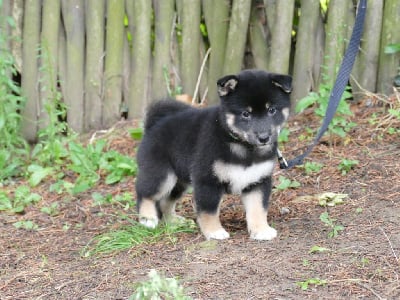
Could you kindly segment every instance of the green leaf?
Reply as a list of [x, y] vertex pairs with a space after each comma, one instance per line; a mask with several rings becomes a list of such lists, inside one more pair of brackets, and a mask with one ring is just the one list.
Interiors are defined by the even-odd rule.
[[4, 211], [11, 210], [12, 208], [12, 202], [10, 198], [8, 196], [6, 192], [2, 191], [0, 191], [0, 211]]
[[279, 143], [288, 142], [289, 140], [289, 136], [290, 132], [288, 128], [283, 128], [280, 133], [278, 140]]
[[316, 245], [314, 246], [310, 249], [309, 253], [313, 254], [314, 253], [321, 252], [325, 252], [330, 250], [329, 248], [321, 247]]
[[400, 43], [395, 43], [397, 44], [390, 44], [385, 47], [384, 52], [386, 54], [394, 54], [400, 52]]
[[124, 175], [117, 173], [119, 172], [114, 172], [107, 175], [105, 182], [108, 185], [114, 184], [122, 180], [123, 176]]
[[50, 167], [45, 168], [41, 166], [33, 164], [28, 167], [28, 172], [32, 174], [31, 175], [29, 179], [29, 182], [31, 186], [37, 186], [42, 180], [53, 172], [53, 169]]
[[38, 229], [38, 225], [33, 222], [29, 220], [25, 221], [18, 221], [12, 225], [18, 229], [32, 230], [36, 230]]
[[293, 181], [288, 178], [284, 176], [280, 176], [279, 179], [279, 183], [276, 187], [276, 189], [280, 190], [284, 190], [290, 188], [296, 188], [302, 185], [298, 182], [299, 181], [293, 180]]
[[129, 131], [129, 132], [131, 136], [134, 140], [141, 140], [143, 136], [144, 131], [143, 128], [137, 127], [139, 128], [134, 128], [130, 130]]
[[317, 101], [319, 97], [317, 93], [313, 92], [312, 91], [309, 95], [303, 98], [298, 101], [295, 108], [295, 112], [298, 113], [302, 112], [307, 108], [315, 104]]
[[75, 195], [86, 191], [90, 189], [93, 185], [92, 185], [88, 182], [78, 182], [80, 183], [76, 183], [72, 189], [72, 194]]

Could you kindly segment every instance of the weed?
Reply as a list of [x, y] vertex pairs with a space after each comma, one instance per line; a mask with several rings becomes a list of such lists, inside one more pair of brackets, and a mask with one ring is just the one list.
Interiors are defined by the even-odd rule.
[[281, 175], [280, 177], [279, 175], [279, 183], [275, 188], [278, 190], [284, 190], [290, 188], [296, 188], [302, 185], [298, 182], [299, 181], [293, 180], [293, 181], [286, 177]]
[[33, 221], [28, 220], [26, 221], [18, 221], [12, 225], [18, 229], [33, 230], [37, 230], [39, 228], [38, 225], [33, 222]]
[[190, 300], [191, 298], [185, 295], [184, 289], [175, 278], [167, 278], [164, 276], [158, 274], [156, 270], [152, 269], [148, 274], [149, 280], [136, 284], [136, 290], [134, 294], [129, 297], [129, 300], [140, 300], [144, 299], [159, 300], [163, 299], [178, 300]]
[[59, 212], [59, 204], [56, 202], [54, 202], [49, 205], [51, 206], [45, 206], [40, 209], [40, 211], [48, 215], [53, 216], [57, 215]]
[[69, 157], [72, 162], [68, 165], [68, 169], [78, 174], [78, 177], [70, 190], [73, 195], [87, 190], [94, 186], [99, 181], [101, 177], [102, 170], [106, 171], [107, 176], [105, 180], [106, 184], [113, 184], [118, 182], [127, 176], [132, 176], [136, 174], [137, 168], [136, 161], [131, 158], [132, 157], [125, 156], [116, 151], [103, 152], [107, 141], [103, 140], [98, 140], [96, 143], [87, 145], [86, 147], [73, 141], [69, 142], [68, 146], [70, 153]]
[[[12, 76], [17, 74], [14, 58], [10, 52], [2, 48], [0, 51], [0, 135], [0, 182], [10, 177], [20, 175], [21, 170], [29, 156], [29, 147], [27, 143], [20, 133], [22, 119], [21, 112], [24, 108], [27, 99], [21, 96], [20, 87], [13, 81]], [[5, 45], [8, 41], [9, 37], [5, 35], [5, 31], [0, 31], [0, 45]], [[10, 17], [0, 20], [0, 28], [6, 20], [11, 25], [15, 24]]]
[[330, 249], [316, 245], [314, 246], [310, 249], [309, 253], [313, 254], [315, 253], [319, 253], [329, 251]]
[[134, 202], [132, 193], [126, 192], [119, 194], [114, 197], [110, 194], [104, 195], [98, 192], [95, 192], [91, 194], [94, 201], [94, 205], [118, 204], [124, 207], [125, 211], [126, 210], [135, 206], [135, 200]]
[[43, 167], [39, 165], [33, 164], [32, 164], [28, 166], [27, 170], [30, 175], [29, 178], [29, 182], [32, 187], [36, 186], [45, 178], [49, 175], [53, 173], [53, 171], [54, 171], [52, 167]]
[[141, 140], [143, 136], [144, 132], [143, 128], [142, 127], [139, 127], [135, 128], [131, 129], [130, 128], [129, 133], [133, 140]]
[[356, 208], [355, 212], [358, 214], [360, 214], [364, 211], [363, 210], [361, 207], [357, 207], [359, 208]]
[[321, 286], [321, 285], [323, 286], [327, 284], [327, 280], [316, 278], [310, 278], [304, 281], [296, 282], [296, 285], [300, 287], [303, 290], [307, 290], [309, 287], [309, 285]]
[[109, 173], [106, 178], [106, 184], [113, 184], [121, 181], [124, 177], [129, 176], [134, 176], [137, 171], [137, 166], [136, 161], [131, 158], [132, 157], [125, 156], [116, 151], [110, 151], [105, 153], [103, 157], [102, 163], [100, 167], [105, 170]]
[[285, 128], [282, 129], [278, 138], [278, 142], [281, 143], [287, 142], [289, 141], [289, 137], [290, 133], [289, 129], [285, 127]]
[[[315, 106], [314, 111], [315, 115], [322, 119], [325, 116], [327, 107], [329, 102], [331, 87], [325, 84], [321, 84], [318, 92], [312, 92], [307, 96], [297, 102], [295, 111], [299, 113], [303, 111], [307, 108], [311, 106]], [[337, 135], [343, 138], [350, 129], [357, 124], [347, 121], [346, 116], [352, 116], [349, 103], [344, 100], [351, 97], [351, 93], [347, 89], [343, 94], [340, 102], [337, 108], [337, 111], [329, 126], [328, 131], [329, 133]]]
[[329, 212], [325, 212], [320, 215], [320, 219], [325, 225], [326, 226], [330, 228], [332, 230], [328, 233], [328, 237], [331, 238], [338, 236], [339, 232], [344, 230], [344, 228], [342, 225], [334, 223], [336, 222], [336, 219], [331, 219], [328, 213]]
[[313, 173], [317, 173], [318, 172], [322, 169], [324, 165], [320, 163], [314, 162], [306, 162], [303, 166], [304, 169], [306, 174], [309, 175]]
[[359, 163], [359, 161], [358, 160], [344, 159], [346, 158], [342, 159], [338, 167], [338, 168], [342, 175], [345, 175]]
[[[62, 95], [55, 87], [57, 82], [50, 82], [50, 86], [42, 86], [43, 90], [49, 89], [49, 94], [47, 98], [43, 99], [44, 103], [43, 107], [44, 111], [47, 115], [42, 124], [42, 128], [39, 130], [38, 135], [39, 141], [34, 148], [32, 152], [32, 157], [45, 166], [63, 165], [64, 158], [68, 157], [68, 152], [66, 145], [69, 140], [76, 138], [76, 134], [69, 128], [66, 119], [67, 106], [62, 101]], [[40, 70], [44, 74], [49, 74], [48, 78], [53, 81], [55, 71], [46, 44], [41, 49], [41, 59], [43, 64]]]
[[0, 211], [8, 211], [14, 213], [22, 213], [28, 205], [34, 204], [41, 200], [41, 196], [35, 193], [31, 193], [30, 188], [24, 185], [22, 185], [15, 189], [14, 197], [10, 197], [5, 191], [0, 191]]

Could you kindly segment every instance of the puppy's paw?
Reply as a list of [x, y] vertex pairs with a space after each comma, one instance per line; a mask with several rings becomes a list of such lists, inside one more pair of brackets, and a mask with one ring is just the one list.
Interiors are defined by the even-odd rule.
[[141, 224], [146, 227], [149, 228], [153, 229], [157, 227], [158, 223], [158, 218], [151, 218], [143, 217], [143, 216], [139, 218], [140, 225]]
[[254, 231], [250, 232], [250, 237], [255, 240], [270, 240], [274, 239], [277, 235], [277, 231], [273, 228], [269, 226], [267, 226], [262, 230], [258, 231]]
[[225, 229], [222, 228], [215, 231], [206, 233], [204, 233], [204, 234], [207, 240], [213, 239], [222, 240], [229, 238], [230, 235], [229, 234]]

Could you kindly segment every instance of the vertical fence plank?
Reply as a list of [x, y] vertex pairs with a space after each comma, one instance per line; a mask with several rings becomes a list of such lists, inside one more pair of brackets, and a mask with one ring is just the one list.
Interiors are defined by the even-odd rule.
[[352, 75], [355, 81], [352, 85], [352, 90], [354, 95], [360, 97], [363, 95], [357, 95], [360, 91], [360, 86], [362, 90], [366, 90], [374, 92], [376, 91], [376, 83], [378, 68], [378, 64], [380, 41], [380, 37], [382, 25], [383, 5], [383, 1], [379, 0], [369, 0], [367, 8], [366, 21], [364, 24], [364, 31], [362, 37], [360, 48], [361, 50], [358, 54], [354, 67]]
[[295, 105], [296, 101], [306, 96], [316, 85], [316, 81], [313, 77], [313, 67], [315, 63], [315, 57], [318, 56], [318, 48], [316, 48], [317, 26], [319, 25], [320, 11], [320, 7], [319, 0], [301, 0], [301, 10], [298, 31], [297, 29], [296, 47], [293, 70], [293, 91], [291, 97], [293, 101], [293, 105]]
[[73, 130], [77, 132], [82, 132], [84, 127], [83, 117], [84, 119], [84, 63], [85, 44], [84, 29], [84, 4], [83, 0], [62, 0], [62, 11], [66, 36], [66, 91], [66, 95], [65, 102], [67, 106], [67, 119], [68, 123]]
[[326, 27], [326, 32], [325, 49], [323, 65], [323, 82], [332, 86], [334, 81], [342, 59], [345, 47], [348, 30], [347, 28], [348, 24], [347, 15], [348, 0], [330, 0], [328, 11], [328, 21]]
[[149, 69], [150, 65], [151, 45], [151, 20], [152, 10], [151, 1], [145, 0], [135, 0], [128, 10], [129, 23], [133, 25], [132, 38], [131, 69], [130, 88], [129, 99], [127, 100], [128, 112], [129, 118], [137, 117], [143, 115], [143, 111], [146, 105], [148, 96], [149, 77], [150, 75]]
[[38, 0], [26, 0], [24, 8], [23, 34], [22, 61], [22, 71], [21, 84], [23, 96], [26, 96], [26, 104], [22, 114], [23, 115], [22, 132], [23, 136], [29, 141], [33, 141], [36, 139], [37, 129], [37, 119], [39, 99], [38, 82], [38, 52], [40, 40], [40, 26], [41, 4]]
[[265, 12], [263, 8], [257, 1], [253, 1], [253, 5], [250, 18], [249, 37], [249, 42], [252, 54], [254, 61], [255, 67], [266, 70], [268, 69], [268, 57], [269, 51], [268, 44], [269, 32], [264, 29], [265, 16]]
[[41, 35], [40, 56], [41, 63], [40, 68], [40, 105], [39, 128], [42, 128], [48, 125], [49, 120], [49, 116], [46, 110], [55, 110], [55, 103], [57, 95], [57, 74], [58, 64], [57, 60], [58, 48], [58, 40], [60, 21], [60, 16], [61, 4], [60, 0], [43, 0], [42, 21], [41, 27], [42, 29]]
[[152, 70], [151, 98], [158, 99], [168, 96], [169, 92], [170, 76], [171, 72], [171, 59], [170, 55], [171, 39], [171, 32], [173, 31], [174, 11], [174, 0], [164, 0], [162, 1], [153, 1], [154, 5], [155, 29], [154, 54]]
[[104, 96], [103, 117], [103, 126], [109, 127], [117, 121], [120, 117], [120, 108], [122, 97], [122, 66], [124, 30], [124, 1], [120, 0], [108, 0], [107, 5], [106, 42], [105, 71], [104, 86], [105, 92]]
[[219, 78], [223, 76], [224, 60], [225, 54], [229, 20], [230, 3], [227, 0], [213, 1], [208, 0], [203, 3], [203, 7], [208, 7], [208, 16], [206, 16], [206, 21], [210, 43], [211, 50], [209, 63], [208, 84], [208, 104], [214, 104], [218, 103], [217, 87], [216, 83]]
[[199, 71], [200, 67], [200, 31], [199, 27], [201, 10], [200, 1], [196, 0], [187, 0], [183, 2], [182, 16], [181, 14], [182, 24], [182, 40], [181, 63], [181, 72], [183, 87], [183, 92], [191, 96], [193, 96]]
[[267, 26], [269, 34], [270, 33], [274, 30], [276, 13], [275, 14], [277, 2], [279, 0], [264, 0], [265, 11]]
[[248, 24], [251, 10], [251, 1], [245, 0], [234, 0], [231, 12], [231, 18], [230, 18], [228, 35], [226, 48], [224, 66], [224, 74], [231, 74], [236, 73], [241, 70], [245, 48], [247, 37]]
[[86, 52], [85, 85], [85, 128], [88, 129], [101, 128], [103, 99], [102, 91], [103, 77], [104, 55], [104, 46], [105, 4], [104, 0], [86, 0]]
[[292, 27], [293, 19], [294, 4], [295, 0], [279, 0], [276, 5], [276, 10], [274, 30], [271, 33], [272, 37], [271, 42], [271, 48], [269, 60], [269, 69], [271, 72], [282, 73], [288, 73], [289, 69], [291, 46]]
[[385, 0], [384, 5], [383, 22], [382, 26], [381, 39], [378, 75], [377, 90], [381, 93], [388, 94], [393, 93], [393, 84], [394, 76], [399, 73], [399, 68], [400, 54], [399, 52], [392, 54], [386, 54], [384, 50], [389, 44], [400, 43], [400, 32], [399, 28], [400, 20], [400, 1], [396, 0]]

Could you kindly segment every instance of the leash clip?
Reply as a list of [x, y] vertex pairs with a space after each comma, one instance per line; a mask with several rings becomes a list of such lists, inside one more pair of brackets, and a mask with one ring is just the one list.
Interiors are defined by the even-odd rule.
[[287, 169], [289, 165], [288, 164], [286, 160], [283, 156], [279, 149], [277, 149], [277, 155], [280, 168], [281, 169]]

